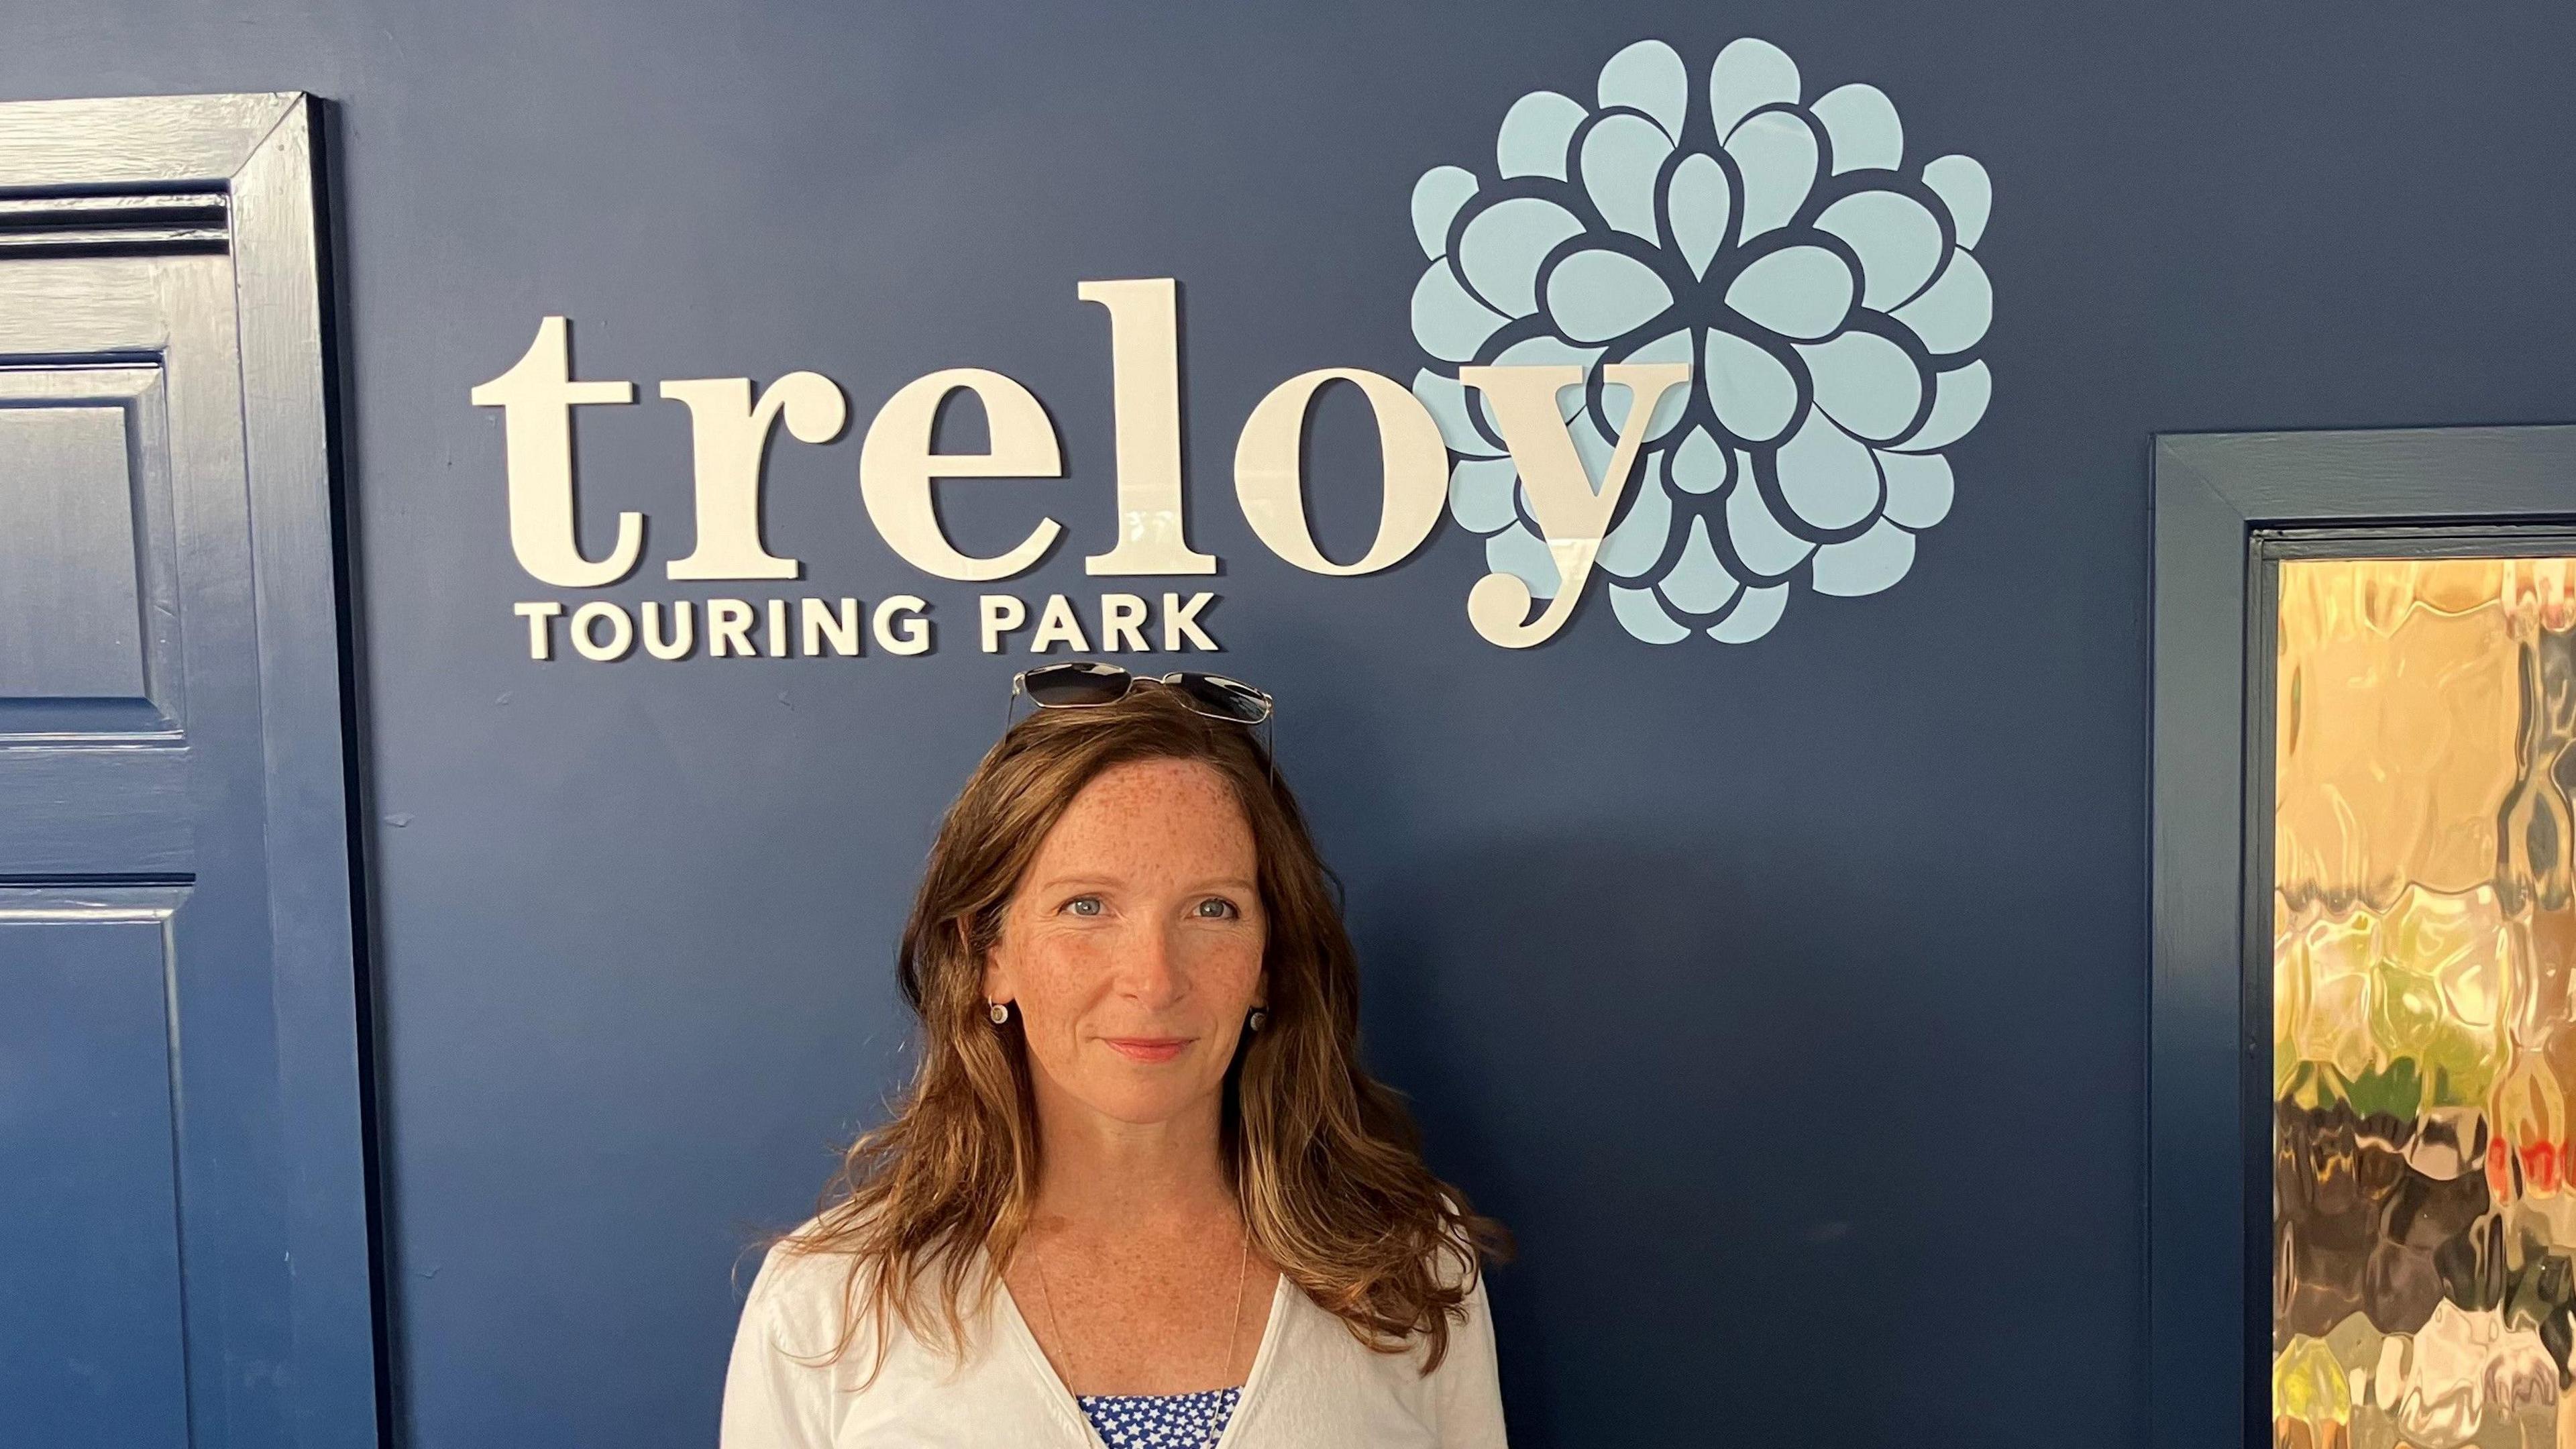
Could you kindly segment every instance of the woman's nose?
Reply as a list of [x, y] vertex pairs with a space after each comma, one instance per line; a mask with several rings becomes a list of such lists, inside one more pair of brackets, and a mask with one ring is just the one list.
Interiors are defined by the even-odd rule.
[[1150, 926], [1138, 932], [1121, 954], [1119, 966], [1121, 991], [1150, 1009], [1160, 1009], [1180, 997], [1185, 981], [1180, 950], [1170, 927]]

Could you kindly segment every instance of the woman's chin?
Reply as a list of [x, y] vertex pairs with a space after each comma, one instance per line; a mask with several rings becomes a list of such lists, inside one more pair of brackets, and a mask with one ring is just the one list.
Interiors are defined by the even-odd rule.
[[1154, 1126], [1180, 1119], [1200, 1105], [1209, 1094], [1174, 1083], [1100, 1083], [1080, 1094], [1086, 1105], [1104, 1117], [1132, 1126]]

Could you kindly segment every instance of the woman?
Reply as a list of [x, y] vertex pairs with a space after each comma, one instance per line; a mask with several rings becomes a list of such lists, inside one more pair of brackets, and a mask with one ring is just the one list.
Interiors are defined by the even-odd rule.
[[1253, 726], [1269, 714], [1267, 695], [1208, 675], [1134, 679], [1113, 665], [1065, 664], [1014, 681], [1041, 704], [987, 754], [944, 819], [900, 946], [900, 984], [923, 1026], [916, 1079], [893, 1120], [857, 1140], [820, 1216], [773, 1245], [745, 1304], [725, 1391], [724, 1449], [847, 1449], [863, 1445], [1092, 1446], [1251, 1449], [1503, 1445], [1504, 1435], [1481, 1264], [1504, 1250], [1505, 1234], [1426, 1170], [1402, 1106], [1357, 1065], [1357, 967], [1327, 871]]

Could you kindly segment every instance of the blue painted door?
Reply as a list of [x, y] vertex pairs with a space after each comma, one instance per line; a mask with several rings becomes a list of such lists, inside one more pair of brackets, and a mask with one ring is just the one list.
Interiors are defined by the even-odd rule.
[[[284, 969], [316, 920], [331, 923], [350, 962], [345, 809], [336, 853], [299, 844], [298, 823], [343, 801], [336, 657], [299, 671], [292, 656], [338, 637], [330, 592], [292, 599], [265, 572], [272, 527], [328, 549], [328, 520], [280, 513], [264, 435], [281, 405], [320, 417], [320, 396], [276, 397], [274, 388], [319, 387], [319, 372], [251, 352], [243, 306], [267, 280], [241, 250], [236, 214], [261, 202], [232, 192], [0, 202], [0, 1444], [151, 1449], [373, 1442], [375, 1350], [367, 1297], [355, 983], [321, 1011]], [[303, 740], [279, 725], [319, 706], [333, 737]], [[348, 1311], [352, 1229], [359, 1289]]]

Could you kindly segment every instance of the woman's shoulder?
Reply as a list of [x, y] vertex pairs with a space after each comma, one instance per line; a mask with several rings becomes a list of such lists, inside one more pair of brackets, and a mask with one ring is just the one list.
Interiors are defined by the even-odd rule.
[[1445, 1230], [1439, 1233], [1427, 1256], [1426, 1263], [1434, 1281], [1442, 1292], [1460, 1292], [1475, 1299], [1482, 1297], [1485, 1256], [1476, 1242], [1457, 1222], [1467, 1210], [1453, 1192], [1444, 1190], [1441, 1194]]
[[763, 1256], [743, 1305], [744, 1324], [759, 1324], [779, 1350], [798, 1356], [828, 1356], [845, 1338], [849, 1325], [862, 1314], [868, 1270], [857, 1254], [835, 1243], [819, 1218], [773, 1240]]
[[852, 1344], [871, 1348], [873, 1335], [881, 1332], [898, 1341], [908, 1335], [906, 1305], [917, 1309], [945, 1298], [951, 1275], [966, 1273], [960, 1297], [970, 1307], [979, 1303], [973, 1275], [984, 1263], [979, 1249], [964, 1263], [940, 1253], [928, 1254], [892, 1275], [908, 1301], [879, 1303], [879, 1284], [887, 1279], [888, 1264], [857, 1245], [862, 1235], [849, 1219], [827, 1215], [813, 1219], [771, 1241], [746, 1297], [742, 1317], [764, 1324], [780, 1347], [803, 1355], [845, 1353]]

